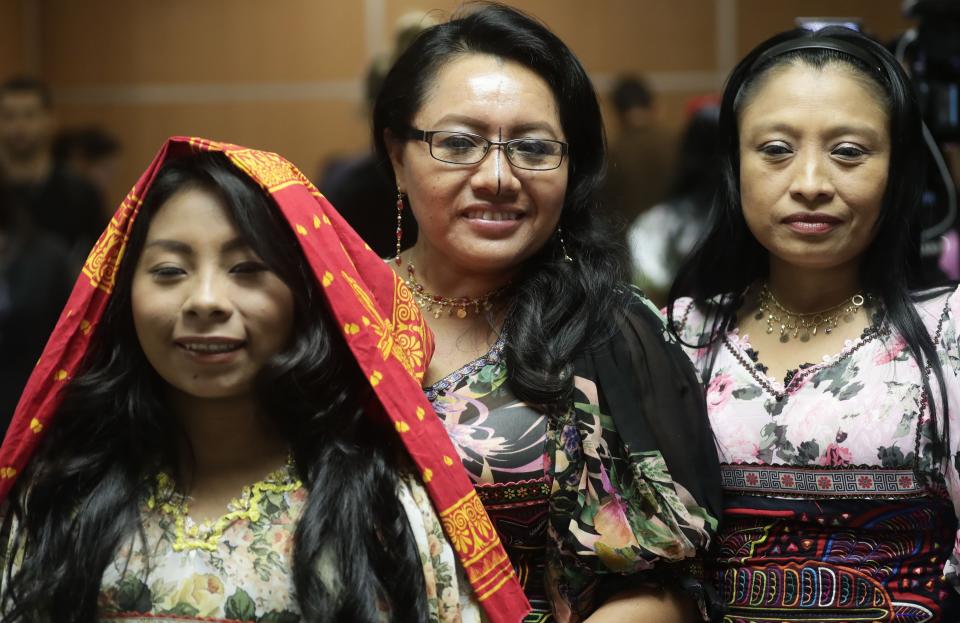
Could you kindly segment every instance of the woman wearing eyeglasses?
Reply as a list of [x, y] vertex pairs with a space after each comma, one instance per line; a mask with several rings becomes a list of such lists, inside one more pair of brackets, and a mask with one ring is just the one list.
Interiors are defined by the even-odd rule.
[[694, 372], [676, 345], [669, 342], [660, 316], [639, 293], [623, 284], [610, 239], [597, 221], [597, 195], [604, 166], [604, 138], [597, 100], [584, 70], [568, 48], [540, 23], [512, 9], [494, 4], [425, 31], [399, 59], [385, 80], [374, 111], [375, 139], [380, 156], [391, 165], [397, 189], [397, 237], [412, 217], [420, 228], [417, 243], [389, 262], [407, 282], [437, 338], [424, 389], [450, 435], [533, 606], [527, 621], [681, 621], [695, 616], [697, 598], [661, 587], [684, 587], [701, 596], [689, 565], [714, 532], [719, 501], [715, 454]]

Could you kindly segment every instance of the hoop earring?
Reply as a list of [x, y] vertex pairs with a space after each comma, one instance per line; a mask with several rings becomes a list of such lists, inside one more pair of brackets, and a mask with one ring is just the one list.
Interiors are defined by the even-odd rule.
[[564, 239], [562, 235], [562, 229], [559, 224], [557, 227], [557, 236], [559, 240], [561, 249], [563, 256], [564, 261], [569, 262], [574, 262], [573, 258], [568, 254]]
[[396, 252], [394, 260], [398, 267], [401, 263], [401, 241], [403, 232], [402, 227], [402, 219], [404, 204], [404, 194], [398, 186], [397, 191], [396, 210], [397, 208], [396, 231]]

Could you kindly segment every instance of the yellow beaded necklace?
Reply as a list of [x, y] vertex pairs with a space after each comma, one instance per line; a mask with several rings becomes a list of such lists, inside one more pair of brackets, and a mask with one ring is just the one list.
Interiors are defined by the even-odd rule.
[[149, 510], [158, 512], [168, 517], [174, 525], [175, 539], [172, 548], [177, 552], [199, 549], [207, 551], [216, 551], [225, 529], [236, 520], [246, 520], [254, 523], [259, 521], [261, 517], [260, 504], [265, 493], [285, 493], [293, 491], [301, 487], [302, 483], [296, 476], [291, 456], [285, 466], [271, 473], [262, 480], [243, 488], [239, 497], [232, 500], [228, 506], [228, 512], [219, 518], [196, 523], [189, 518], [189, 505], [187, 497], [176, 490], [173, 479], [164, 472], [157, 473], [154, 491], [147, 500], [146, 505]]

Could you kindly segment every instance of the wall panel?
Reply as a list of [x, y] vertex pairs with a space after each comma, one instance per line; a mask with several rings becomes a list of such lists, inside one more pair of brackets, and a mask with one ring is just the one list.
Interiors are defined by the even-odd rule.
[[0, 0], [0, 81], [14, 74], [19, 74], [27, 71], [27, 60], [25, 56], [24, 18], [23, 11], [24, 4], [22, 0]]
[[230, 104], [152, 105], [131, 105], [77, 106], [66, 108], [60, 116], [66, 124], [100, 124], [124, 142], [124, 157], [111, 198], [111, 203], [118, 203], [150, 161], [165, 139], [172, 135], [195, 135], [278, 152], [293, 162], [309, 177], [314, 178], [324, 156], [351, 152], [357, 148], [358, 138], [367, 135], [367, 121], [357, 113], [355, 104], [348, 102], [305, 101], [301, 102], [241, 102]]
[[[714, 67], [714, 2], [703, 0], [611, 0], [587, 3], [581, 0], [514, 0], [511, 4], [538, 17], [550, 26], [574, 51], [591, 72], [616, 73], [629, 69], [648, 71], [670, 71], [695, 70]], [[453, 1], [420, 0], [386, 0], [386, 21], [391, 24], [401, 15], [410, 11], [436, 9], [436, 16], [445, 16], [462, 3]]]
[[260, 0], [82, 0], [46, 0], [42, 5], [41, 20], [44, 39], [44, 69], [47, 77], [59, 86], [88, 85], [125, 85], [141, 83], [181, 83], [286, 82], [352, 78], [362, 72], [366, 62], [363, 36], [363, 3], [303, 0], [264, 1]]
[[737, 48], [740, 55], [744, 55], [754, 46], [773, 34], [793, 27], [795, 17], [830, 16], [861, 17], [866, 31], [883, 40], [893, 37], [910, 27], [912, 23], [901, 16], [901, 0], [800, 0], [773, 2], [766, 0], [738, 0]]
[[[125, 160], [115, 194], [121, 196], [167, 134], [198, 134], [280, 151], [314, 177], [319, 163], [333, 156], [362, 151], [369, 145], [368, 124], [361, 107], [362, 80], [372, 51], [389, 47], [396, 18], [413, 10], [430, 10], [442, 20], [462, 4], [455, 0], [101, 0], [0, 0], [0, 71], [7, 74], [26, 65], [22, 6], [36, 6], [41, 72], [59, 94], [60, 117], [67, 123], [98, 123], [116, 134], [125, 146]], [[901, 0], [516, 0], [514, 5], [541, 18], [572, 47], [596, 82], [607, 119], [612, 114], [606, 94], [615, 76], [628, 71], [647, 74], [658, 93], [659, 117], [677, 132], [683, 125], [683, 106], [690, 96], [718, 89], [731, 60], [773, 32], [789, 27], [795, 14], [863, 15], [872, 30], [887, 38], [911, 25], [900, 17]], [[614, 138], [619, 128], [609, 123], [608, 134]]]

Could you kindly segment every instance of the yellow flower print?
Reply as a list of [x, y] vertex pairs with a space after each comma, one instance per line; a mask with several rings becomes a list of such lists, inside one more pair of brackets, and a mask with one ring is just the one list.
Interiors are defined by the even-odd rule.
[[194, 607], [198, 610], [198, 616], [210, 617], [218, 615], [221, 606], [225, 600], [225, 591], [223, 583], [217, 576], [209, 574], [197, 574], [188, 578], [180, 585], [180, 589], [169, 598], [169, 607], [173, 608], [180, 603], [184, 603]]

